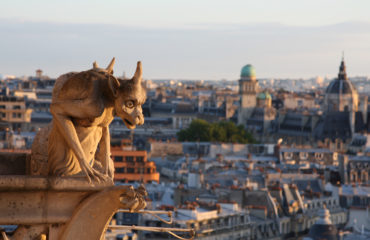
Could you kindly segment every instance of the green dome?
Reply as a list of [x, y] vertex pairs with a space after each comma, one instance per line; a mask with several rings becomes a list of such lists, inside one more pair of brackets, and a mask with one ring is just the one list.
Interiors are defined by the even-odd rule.
[[267, 99], [271, 99], [271, 96], [269, 92], [261, 92], [257, 97], [258, 99], [263, 100]]
[[256, 74], [255, 69], [251, 64], [247, 64], [249, 65], [246, 65], [242, 68], [241, 73], [241, 77], [256, 77]]

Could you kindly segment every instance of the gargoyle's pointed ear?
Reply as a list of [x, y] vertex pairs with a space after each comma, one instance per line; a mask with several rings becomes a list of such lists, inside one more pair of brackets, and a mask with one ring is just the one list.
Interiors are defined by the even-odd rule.
[[141, 84], [142, 76], [142, 66], [141, 61], [138, 61], [137, 64], [137, 66], [135, 74], [133, 78], [133, 81], [137, 84]]
[[95, 60], [93, 63], [93, 69], [95, 69], [99, 68], [97, 62]]
[[110, 74], [114, 73], [113, 72], [113, 67], [115, 63], [115, 59], [114, 56], [110, 63], [106, 69], [106, 71]]
[[110, 89], [113, 95], [113, 97], [117, 97], [118, 95], [118, 90], [120, 86], [120, 81], [119, 83], [118, 79], [113, 76], [109, 76], [108, 82], [109, 86]]

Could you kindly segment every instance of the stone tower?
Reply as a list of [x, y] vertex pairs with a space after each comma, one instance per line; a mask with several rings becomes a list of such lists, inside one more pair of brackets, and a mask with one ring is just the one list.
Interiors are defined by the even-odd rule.
[[358, 110], [358, 94], [356, 89], [353, 84], [349, 81], [347, 76], [345, 63], [343, 57], [341, 63], [339, 70], [338, 77], [330, 83], [326, 90], [325, 99], [325, 111], [330, 112], [340, 112], [347, 111], [352, 112], [350, 111], [357, 112]]
[[238, 124], [240, 124], [245, 125], [246, 121], [250, 116], [254, 108], [255, 108], [257, 104], [256, 99], [258, 91], [258, 81], [256, 80], [256, 76], [255, 69], [252, 65], [248, 64], [242, 68], [239, 82], [240, 104], [238, 119]]
[[324, 109], [327, 114], [330, 114], [336, 112], [348, 112], [350, 124], [352, 135], [355, 131], [355, 114], [358, 110], [359, 104], [359, 98], [358, 93], [355, 87], [352, 83], [347, 77], [346, 68], [343, 56], [339, 70], [338, 77], [329, 84], [326, 90], [325, 97], [325, 102]]

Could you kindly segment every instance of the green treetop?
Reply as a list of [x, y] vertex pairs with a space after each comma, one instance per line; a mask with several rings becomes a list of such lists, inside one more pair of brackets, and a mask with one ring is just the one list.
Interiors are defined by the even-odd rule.
[[199, 119], [194, 119], [188, 128], [182, 130], [177, 133], [178, 139], [180, 141], [190, 141], [213, 142], [241, 143], [243, 144], [256, 142], [252, 135], [245, 130], [243, 126], [239, 125], [239, 127], [232, 122], [224, 121], [213, 123], [208, 123], [207, 121]]

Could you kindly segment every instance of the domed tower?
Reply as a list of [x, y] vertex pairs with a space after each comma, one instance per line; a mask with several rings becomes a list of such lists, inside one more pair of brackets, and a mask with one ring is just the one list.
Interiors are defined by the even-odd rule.
[[257, 97], [257, 107], [264, 108], [270, 108], [272, 105], [272, 98], [269, 92], [268, 91], [264, 91], [260, 93], [259, 93]]
[[319, 210], [318, 213], [319, 218], [311, 228], [310, 228], [309, 232], [308, 237], [306, 237], [302, 240], [338, 240], [338, 232], [337, 228], [333, 224], [330, 219], [330, 213], [328, 209], [324, 206], [324, 208]]
[[330, 83], [326, 90], [325, 99], [325, 112], [341, 112], [345, 111], [352, 112], [358, 112], [358, 94], [356, 89], [352, 83], [348, 80], [346, 72], [346, 66], [343, 57], [341, 63], [339, 70], [338, 77]]
[[252, 65], [248, 64], [249, 65], [246, 65], [242, 68], [239, 82], [240, 104], [238, 120], [238, 124], [244, 124], [246, 123], [246, 119], [248, 119], [256, 105], [256, 98], [258, 90], [258, 82], [256, 79], [256, 74], [255, 69]]

